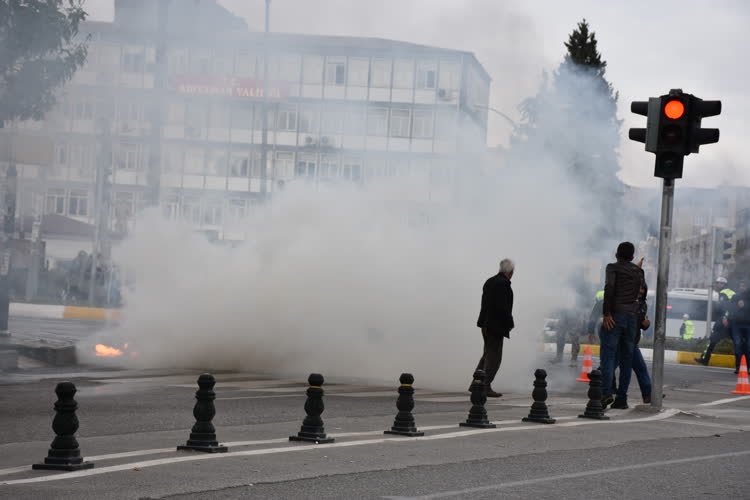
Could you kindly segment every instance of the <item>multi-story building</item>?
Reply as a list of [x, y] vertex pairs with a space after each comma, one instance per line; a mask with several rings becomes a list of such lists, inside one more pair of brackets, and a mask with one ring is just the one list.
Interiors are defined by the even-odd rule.
[[17, 164], [19, 175], [18, 215], [58, 214], [93, 224], [97, 203], [96, 170], [102, 167], [107, 177], [100, 206], [109, 206], [110, 228], [116, 236], [132, 228], [135, 214], [145, 206], [158, 203], [166, 217], [182, 219], [200, 229], [215, 231], [226, 239], [243, 238], [236, 228], [260, 198], [294, 182], [367, 184], [386, 179], [408, 186], [410, 200], [451, 200], [456, 194], [456, 175], [485, 149], [490, 77], [472, 53], [381, 39], [249, 32], [243, 22], [210, 0], [182, 2], [160, 13], [159, 8], [170, 3], [147, 0], [117, 1], [113, 23], [88, 22], [81, 31], [90, 36], [88, 61], [61, 93], [59, 105], [40, 122], [17, 123], [1, 133], [37, 137], [52, 150], [50, 165]]

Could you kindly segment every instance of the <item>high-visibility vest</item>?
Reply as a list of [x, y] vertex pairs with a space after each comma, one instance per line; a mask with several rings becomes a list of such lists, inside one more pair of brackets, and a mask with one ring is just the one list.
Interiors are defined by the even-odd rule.
[[605, 294], [604, 290], [600, 290], [596, 292], [595, 299], [597, 301], [602, 301], [604, 298], [604, 294]]
[[722, 295], [724, 295], [730, 301], [735, 294], [735, 292], [734, 291], [728, 288], [724, 288], [718, 293]]
[[685, 328], [684, 335], [683, 339], [692, 339], [693, 336], [695, 331], [694, 323], [690, 320], [685, 320], [684, 322]]

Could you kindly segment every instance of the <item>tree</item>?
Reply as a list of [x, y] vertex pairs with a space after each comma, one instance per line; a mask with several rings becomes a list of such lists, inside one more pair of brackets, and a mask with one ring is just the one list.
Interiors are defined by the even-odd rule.
[[87, 14], [82, 7], [82, 0], [0, 0], [0, 128], [5, 121], [13, 120], [40, 119], [56, 102], [55, 91], [72, 77], [76, 70], [86, 61], [88, 39], [81, 40], [77, 38], [80, 21], [85, 20]]
[[595, 33], [589, 30], [589, 25], [584, 18], [564, 43], [567, 50], [562, 62], [551, 76], [545, 73], [537, 95], [524, 100], [520, 107], [522, 119], [512, 143], [529, 165], [537, 165], [541, 162], [551, 163], [580, 188], [582, 199], [590, 208], [601, 211], [601, 224], [591, 228], [590, 245], [597, 245], [623, 231], [612, 225], [624, 188], [617, 176], [619, 165], [618, 152], [621, 122], [617, 117], [617, 94], [605, 77], [606, 63], [598, 50]]

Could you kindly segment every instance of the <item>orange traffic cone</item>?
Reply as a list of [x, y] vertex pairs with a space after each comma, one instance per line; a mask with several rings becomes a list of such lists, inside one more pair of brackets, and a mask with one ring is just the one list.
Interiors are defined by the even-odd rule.
[[581, 382], [590, 382], [589, 374], [593, 368], [591, 356], [591, 346], [587, 344], [585, 352], [581, 375], [575, 380]]
[[746, 361], [745, 355], [742, 355], [741, 361], [736, 388], [736, 389], [730, 392], [734, 394], [739, 394], [750, 395], [750, 382], [748, 378], [748, 369]]

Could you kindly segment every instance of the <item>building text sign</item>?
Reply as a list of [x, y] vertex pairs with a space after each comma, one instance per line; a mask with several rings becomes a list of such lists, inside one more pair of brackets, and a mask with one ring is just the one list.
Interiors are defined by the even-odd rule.
[[[192, 95], [244, 98], [263, 98], [264, 90], [264, 84], [263, 80], [229, 77], [224, 78], [218, 77], [185, 75], [176, 77], [172, 80], [172, 86], [178, 93]], [[268, 81], [268, 99], [285, 99], [289, 95], [287, 82]]]

